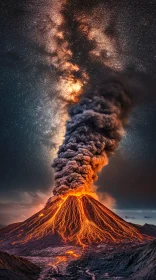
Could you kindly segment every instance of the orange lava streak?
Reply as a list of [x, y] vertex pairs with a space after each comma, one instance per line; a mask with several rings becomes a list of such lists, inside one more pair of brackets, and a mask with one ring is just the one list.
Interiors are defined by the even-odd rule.
[[77, 251], [71, 250], [69, 250], [64, 253], [64, 254], [56, 256], [53, 257], [53, 261], [52, 261], [48, 263], [48, 266], [52, 266], [57, 265], [61, 263], [70, 261], [74, 259], [74, 260], [78, 259], [81, 255], [76, 252]]
[[69, 195], [61, 205], [58, 211], [57, 211], [53, 220], [53, 230], [56, 230], [62, 237], [65, 241], [69, 241], [74, 242], [83, 246], [87, 244], [90, 244], [104, 241], [107, 242], [111, 241], [114, 242], [121, 242], [123, 238], [130, 239], [136, 236], [139, 240], [140, 236], [137, 234], [135, 229], [130, 226], [121, 219], [119, 218], [113, 213], [107, 209], [101, 204], [96, 200], [90, 196], [81, 194], [80, 196], [73, 196]]
[[81, 257], [80, 256], [80, 254], [78, 254], [74, 251], [72, 250], [70, 250], [65, 252], [67, 253], [65, 254], [73, 256], [75, 258]]
[[[59, 197], [53, 197], [52, 201], [45, 206], [40, 212], [31, 217], [11, 232], [9, 232], [8, 237], [13, 236], [12, 240], [12, 244], [21, 244], [42, 239], [49, 236], [51, 240], [55, 238], [56, 234], [60, 236], [62, 241], [74, 244], [80, 244], [83, 248], [84, 246], [102, 242], [107, 243], [114, 243], [137, 241], [142, 241], [146, 238], [139, 233], [133, 226], [126, 222], [104, 206], [96, 199], [93, 196], [83, 192], [79, 192], [75, 193], [70, 193], [67, 195]], [[70, 251], [66, 254], [74, 256], [74, 252]]]

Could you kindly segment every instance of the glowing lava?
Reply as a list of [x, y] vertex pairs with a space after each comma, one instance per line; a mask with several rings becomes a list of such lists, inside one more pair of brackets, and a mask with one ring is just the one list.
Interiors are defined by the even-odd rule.
[[48, 266], [54, 266], [55, 264], [56, 268], [58, 264], [71, 261], [74, 259], [75, 260], [79, 258], [80, 258], [81, 255], [78, 253], [76, 253], [78, 252], [73, 250], [69, 250], [60, 255], [56, 256], [54, 256], [52, 261], [48, 263]]
[[[54, 246], [58, 236], [62, 242], [73, 244], [78, 244], [84, 247], [84, 246], [102, 242], [107, 243], [117, 243], [124, 242], [143, 241], [146, 236], [141, 235], [133, 226], [126, 222], [104, 206], [96, 199], [93, 196], [86, 193], [77, 193], [59, 197], [53, 197], [52, 201], [49, 201], [45, 207], [38, 213], [18, 225], [11, 231], [5, 231], [5, 239], [9, 239], [12, 244], [20, 245], [38, 241], [46, 244], [47, 237]], [[74, 253], [72, 252], [68, 252], [69, 255]]]

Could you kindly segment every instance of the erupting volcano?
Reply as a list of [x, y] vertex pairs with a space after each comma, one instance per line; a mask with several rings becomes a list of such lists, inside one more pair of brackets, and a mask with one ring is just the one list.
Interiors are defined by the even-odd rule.
[[47, 203], [44, 209], [27, 220], [17, 225], [11, 230], [7, 228], [2, 230], [0, 235], [2, 244], [4, 239], [10, 240], [12, 246], [35, 242], [51, 245], [61, 242], [65, 242], [74, 244], [78, 244], [83, 246], [102, 242], [106, 243], [119, 242], [141, 241], [145, 238], [134, 227], [123, 220], [100, 203], [93, 194], [93, 183], [97, 177], [97, 173], [102, 167], [108, 163], [108, 158], [116, 149], [123, 134], [123, 128], [126, 123], [128, 113], [132, 103], [130, 96], [122, 85], [116, 81], [111, 82], [106, 82], [89, 90], [81, 97], [80, 102], [72, 107], [69, 113], [70, 119], [67, 123], [65, 139], [58, 152], [58, 157], [54, 162], [53, 166], [55, 171], [55, 182], [54, 195]]
[[[5, 237], [5, 239], [9, 240], [13, 246], [17, 246], [27, 244], [44, 244], [43, 246], [55, 245], [57, 242], [67, 244], [75, 244], [83, 246], [102, 242], [107, 243], [132, 242], [137, 241], [142, 241], [146, 238], [138, 233], [136, 229], [108, 209], [92, 196], [88, 194], [77, 193], [76, 195], [71, 195], [59, 197], [54, 197], [51, 202], [48, 202], [44, 209], [27, 220], [15, 226], [15, 228], [11, 230], [8, 228], [1, 230], [1, 238]], [[1, 240], [3, 244], [2, 238]]]

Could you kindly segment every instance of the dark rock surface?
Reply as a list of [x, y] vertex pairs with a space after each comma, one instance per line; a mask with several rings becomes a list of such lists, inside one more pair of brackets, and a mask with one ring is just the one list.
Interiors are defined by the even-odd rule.
[[81, 279], [96, 279], [100, 280], [105, 279], [120, 279], [143, 280], [156, 280], [156, 240], [153, 241], [146, 244], [138, 245], [133, 246], [129, 248], [123, 248], [111, 251], [103, 250], [96, 252], [91, 252], [87, 254], [82, 258], [70, 264], [67, 268], [67, 273], [73, 277], [68, 279], [80, 280]]
[[[79, 247], [66, 247], [68, 246], [52, 248], [29, 251], [29, 256], [27, 255], [26, 259], [20, 257], [12, 256], [6, 253], [0, 253], [0, 280], [55, 280], [61, 280], [59, 279], [68, 280], [102, 280], [106, 279], [113, 280], [117, 279], [130, 280], [156, 280], [156, 240], [155, 240], [144, 243], [133, 243], [110, 245], [102, 244], [88, 247], [83, 250]], [[79, 257], [75, 258], [69, 255], [67, 259], [67, 252], [71, 252], [72, 249]], [[39, 274], [40, 268], [41, 266], [41, 273]], [[60, 256], [63, 261], [59, 260]]]
[[1, 252], [0, 250], [0, 280], [37, 280], [40, 272], [40, 268], [36, 265], [32, 263], [26, 259], [17, 256], [11, 255], [5, 252]]
[[[118, 279], [129, 280], [156, 280], [156, 226], [146, 224], [142, 226], [138, 225], [134, 225], [140, 233], [153, 237], [150, 241], [109, 244], [102, 243], [98, 245], [92, 245], [83, 249], [79, 246], [69, 246], [66, 244], [60, 246], [51, 246], [47, 248], [44, 243], [39, 246], [29, 246], [27, 245], [21, 248], [18, 247], [8, 248], [9, 254], [2, 252], [0, 252], [0, 280], [57, 280], [61, 279], [66, 280], [105, 280], [103, 279], [112, 280]], [[19, 226], [19, 224], [13, 224], [1, 230], [1, 234], [5, 234], [10, 230]], [[24, 256], [24, 258], [11, 255], [10, 254], [11, 253]], [[73, 251], [76, 257], [67, 253]], [[45, 245], [44, 249], [41, 245]]]
[[72, 258], [65, 261], [59, 262], [55, 261], [54, 255], [61, 256], [65, 256], [65, 247], [61, 247], [54, 252], [49, 249], [45, 257], [45, 250], [40, 250], [40, 256], [35, 255], [32, 251], [32, 256], [27, 258], [35, 263], [40, 265], [42, 267], [42, 271], [38, 280], [61, 280], [59, 279], [68, 280], [105, 280], [103, 279], [112, 280], [122, 279], [125, 280], [156, 280], [156, 240], [154, 240], [149, 242], [140, 244], [128, 243], [124, 245], [122, 244], [117, 244], [112, 246], [104, 244], [100, 244], [99, 246], [92, 246], [83, 250], [81, 256], [73, 261]]
[[145, 223], [144, 225], [131, 224], [142, 234], [145, 234], [152, 237], [156, 237], [156, 225], [153, 225]]

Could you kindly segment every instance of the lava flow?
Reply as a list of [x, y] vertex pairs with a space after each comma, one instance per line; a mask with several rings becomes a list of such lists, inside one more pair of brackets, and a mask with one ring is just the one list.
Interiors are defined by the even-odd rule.
[[145, 237], [140, 234], [133, 226], [126, 222], [99, 202], [99, 201], [92, 196], [86, 193], [78, 193], [59, 197], [53, 197], [51, 202], [49, 201], [43, 210], [16, 226], [12, 231], [8, 230], [3, 230], [3, 234], [0, 233], [1, 238], [5, 236], [5, 240], [10, 240], [12, 246], [31, 243], [38, 241], [40, 245], [44, 243], [44, 246], [56, 245], [57, 241], [67, 244], [75, 244], [83, 246], [104, 242], [105, 243], [114, 243], [127, 242], [142, 241]]

